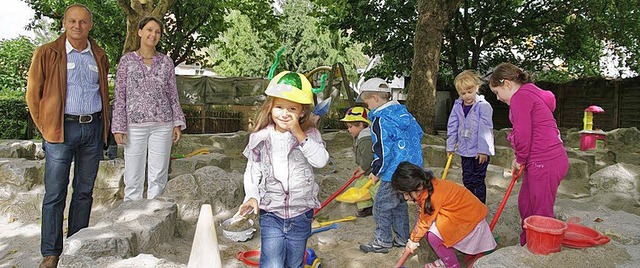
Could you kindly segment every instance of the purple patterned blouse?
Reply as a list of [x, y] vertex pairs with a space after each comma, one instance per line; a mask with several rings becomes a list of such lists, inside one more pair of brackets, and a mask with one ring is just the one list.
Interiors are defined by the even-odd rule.
[[140, 56], [134, 52], [129, 52], [121, 57], [116, 75], [115, 92], [115, 100], [113, 104], [112, 133], [127, 133], [128, 125], [149, 125], [149, 123], [173, 123], [173, 126], [180, 126], [181, 130], [186, 129], [185, 118], [180, 105], [177, 91], [174, 67], [172, 60], [166, 55], [158, 53], [153, 57], [151, 67], [147, 67]]

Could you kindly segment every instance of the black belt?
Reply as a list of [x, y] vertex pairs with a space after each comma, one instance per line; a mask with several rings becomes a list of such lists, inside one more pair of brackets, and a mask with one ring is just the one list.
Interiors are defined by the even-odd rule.
[[87, 115], [74, 115], [64, 114], [64, 120], [68, 122], [75, 122], [83, 124], [86, 123], [90, 123], [95, 119], [101, 119], [102, 117], [102, 112], [100, 111], [95, 113]]

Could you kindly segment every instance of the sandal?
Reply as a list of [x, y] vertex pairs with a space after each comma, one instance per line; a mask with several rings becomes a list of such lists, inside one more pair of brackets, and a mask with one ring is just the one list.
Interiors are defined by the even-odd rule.
[[425, 268], [441, 268], [446, 267], [444, 263], [441, 259], [439, 259], [431, 263], [427, 263], [425, 266]]

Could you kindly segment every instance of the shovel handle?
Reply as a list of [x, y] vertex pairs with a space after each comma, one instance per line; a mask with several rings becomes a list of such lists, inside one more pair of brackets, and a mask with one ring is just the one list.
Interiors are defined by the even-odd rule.
[[453, 154], [454, 153], [450, 153], [449, 155], [448, 153], [448, 158], [446, 163], [445, 168], [443, 172], [442, 179], [445, 180], [448, 173], [449, 168], [452, 160]]
[[404, 263], [411, 253], [410, 251], [406, 250], [405, 251], [401, 257], [395, 265], [395, 266], [393, 267], [398, 268], [402, 267]]
[[361, 189], [366, 190], [370, 188], [373, 184], [373, 180], [371, 179], [369, 179], [361, 188]]
[[326, 200], [322, 203], [320, 208], [314, 210], [314, 216], [341, 193], [354, 181], [360, 177], [365, 173], [359, 173], [359, 169], [356, 169], [353, 173], [352, 177], [339, 189], [334, 193]]
[[500, 204], [490, 224], [490, 229], [492, 232], [505, 206], [511, 192], [517, 180], [521, 175], [524, 169], [524, 167], [520, 169], [514, 169], [512, 172], [512, 179], [503, 199]]
[[357, 218], [354, 216], [349, 216], [339, 219], [322, 222], [320, 222], [319, 221], [318, 226], [321, 227], [333, 224], [333, 223], [349, 221], [355, 220]]

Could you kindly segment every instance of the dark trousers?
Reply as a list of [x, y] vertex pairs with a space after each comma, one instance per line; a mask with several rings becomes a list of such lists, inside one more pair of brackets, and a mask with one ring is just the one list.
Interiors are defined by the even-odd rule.
[[482, 203], [486, 203], [486, 186], [485, 181], [487, 168], [489, 163], [490, 158], [488, 155], [487, 161], [482, 164], [474, 157], [461, 157], [461, 162], [463, 174], [463, 180], [464, 186], [476, 196]]
[[64, 121], [64, 143], [55, 143], [43, 142], [45, 153], [45, 169], [44, 178], [45, 192], [42, 209], [41, 244], [41, 252], [42, 256], [61, 255], [63, 246], [63, 223], [71, 163], [74, 160], [74, 177], [72, 183], [73, 192], [69, 209], [67, 237], [88, 226], [93, 199], [92, 194], [94, 184], [102, 154], [102, 120], [96, 118], [90, 123], [83, 123]]

